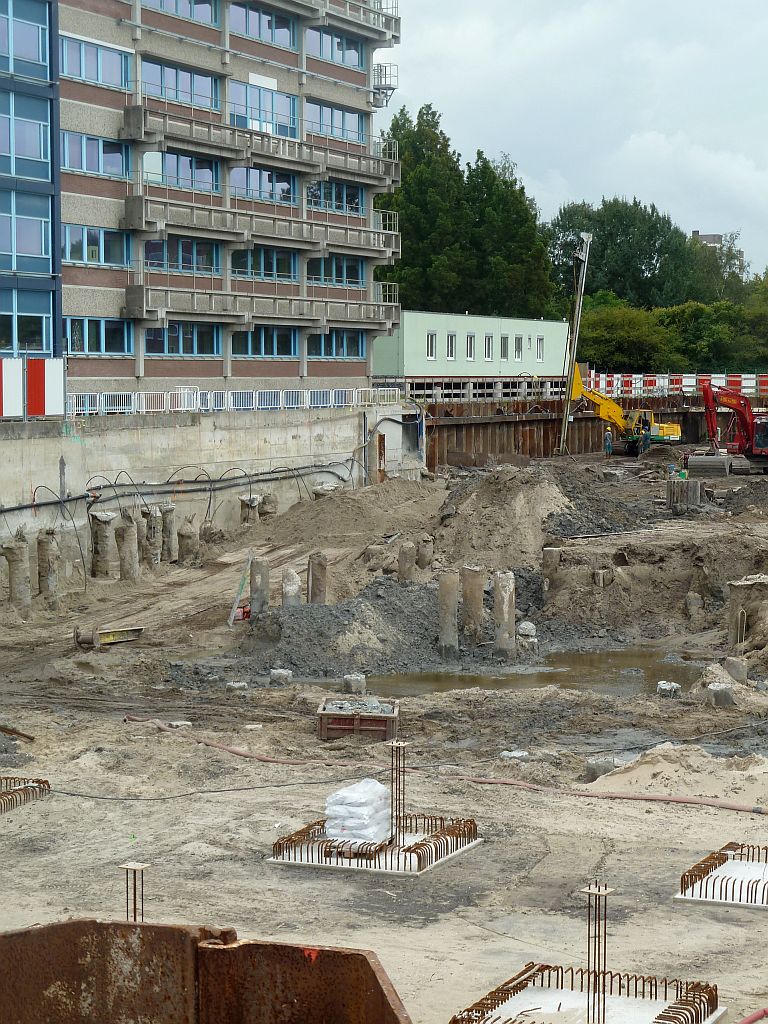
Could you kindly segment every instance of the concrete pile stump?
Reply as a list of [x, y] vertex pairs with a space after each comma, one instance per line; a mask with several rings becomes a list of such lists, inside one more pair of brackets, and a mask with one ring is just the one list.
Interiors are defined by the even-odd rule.
[[438, 650], [440, 657], [446, 660], [459, 660], [458, 632], [459, 573], [454, 572], [446, 572], [441, 575], [439, 580], [438, 603], [438, 619], [439, 629]]
[[193, 513], [192, 515], [187, 516], [177, 532], [177, 555], [179, 564], [184, 565], [192, 564], [198, 557], [200, 545], [199, 528], [195, 521], [196, 517]]
[[138, 533], [135, 520], [132, 513], [124, 509], [121, 513], [121, 521], [115, 528], [115, 538], [118, 552], [120, 579], [128, 582], [136, 581], [139, 577], [139, 562]]
[[37, 553], [38, 587], [40, 595], [51, 598], [56, 596], [58, 589], [58, 576], [61, 556], [55, 529], [44, 529], [39, 532], [37, 539]]
[[8, 567], [9, 593], [9, 603], [21, 613], [22, 617], [26, 617], [30, 611], [31, 603], [31, 588], [29, 554], [29, 547], [23, 529], [19, 528], [13, 537], [0, 544], [0, 556], [5, 557]]
[[323, 552], [316, 552], [310, 556], [308, 564], [308, 603], [315, 604], [327, 604], [328, 558]]
[[146, 524], [145, 537], [145, 545], [143, 551], [143, 559], [149, 568], [156, 569], [160, 564], [162, 549], [162, 514], [159, 507], [155, 505], [141, 511]]
[[166, 562], [173, 563], [178, 561], [178, 540], [175, 522], [175, 514], [176, 506], [172, 503], [166, 503], [160, 507], [162, 518], [162, 545], [160, 558], [161, 562]]
[[301, 585], [301, 580], [297, 572], [290, 568], [285, 568], [283, 572], [282, 583], [282, 604], [283, 608], [297, 607], [302, 604]]
[[424, 535], [417, 544], [417, 564], [420, 569], [425, 570], [430, 568], [434, 559], [434, 538], [429, 535]]
[[703, 489], [701, 480], [695, 479], [668, 479], [666, 485], [666, 504], [669, 509], [677, 507], [687, 509], [701, 506], [706, 501], [706, 495]]
[[251, 620], [256, 619], [268, 610], [270, 599], [270, 572], [269, 563], [265, 560], [252, 559], [250, 569], [250, 598]]
[[401, 582], [411, 582], [414, 578], [416, 563], [416, 546], [410, 542], [405, 542], [400, 546], [398, 557], [398, 577]]
[[92, 551], [91, 574], [92, 578], [110, 579], [110, 544], [112, 524], [117, 517], [117, 513], [101, 510], [91, 510], [89, 517], [90, 522]]
[[494, 575], [494, 614], [495, 636], [495, 655], [509, 661], [515, 660], [517, 651], [516, 632], [516, 601], [515, 578], [514, 573], [508, 572], [499, 572]]
[[262, 499], [261, 495], [246, 495], [239, 497], [240, 507], [240, 521], [241, 525], [252, 525], [258, 523], [260, 518], [259, 513], [259, 509]]
[[146, 565], [148, 556], [147, 545], [147, 521], [145, 509], [143, 508], [134, 512], [134, 520], [136, 525], [137, 535], [137, 543], [140, 565]]
[[465, 634], [473, 643], [478, 644], [482, 641], [484, 617], [484, 594], [487, 577], [483, 569], [475, 566], [464, 566], [461, 571], [462, 600], [461, 611], [461, 623]]

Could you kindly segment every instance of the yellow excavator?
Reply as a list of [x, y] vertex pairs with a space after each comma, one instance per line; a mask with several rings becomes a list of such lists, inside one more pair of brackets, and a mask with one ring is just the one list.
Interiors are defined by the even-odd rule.
[[650, 429], [651, 443], [677, 444], [682, 441], [681, 427], [676, 424], [668, 424], [657, 421], [652, 409], [633, 409], [626, 413], [614, 400], [594, 389], [584, 386], [578, 362], [575, 366], [575, 371], [571, 396], [572, 401], [584, 399], [593, 404], [600, 418], [616, 427], [618, 432], [617, 440], [623, 441], [627, 455], [636, 456], [640, 450], [643, 428], [646, 422]]

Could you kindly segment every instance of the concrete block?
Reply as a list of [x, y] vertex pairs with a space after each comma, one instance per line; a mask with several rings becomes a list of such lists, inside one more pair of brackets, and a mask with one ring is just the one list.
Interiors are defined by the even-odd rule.
[[512, 750], [514, 751], [505, 750], [500, 752], [500, 758], [507, 760], [526, 761], [530, 758], [529, 752], [525, 750]]
[[681, 693], [681, 686], [674, 682], [661, 680], [657, 684], [657, 695], [667, 698], [678, 699]]
[[599, 569], [593, 571], [593, 581], [598, 588], [603, 589], [609, 586], [613, 581], [613, 571], [610, 569]]
[[287, 685], [291, 683], [293, 679], [293, 674], [291, 670], [281, 669], [271, 669], [270, 674], [270, 683], [274, 685]]
[[226, 684], [227, 689], [240, 690], [247, 690], [248, 686], [247, 682], [243, 681], [231, 681]]
[[726, 671], [736, 683], [746, 684], [748, 677], [748, 665], [746, 659], [732, 656], [725, 659], [723, 666]]
[[708, 685], [706, 693], [708, 702], [711, 706], [719, 708], [735, 706], [735, 699], [733, 695], [732, 687], [728, 684], [715, 682]]
[[193, 726], [192, 725], [192, 722], [183, 720], [178, 720], [174, 721], [169, 721], [167, 724], [169, 728], [174, 729], [179, 729]]
[[354, 673], [343, 676], [343, 691], [346, 693], [366, 695], [366, 677], [364, 674]]
[[519, 637], [535, 638], [537, 635], [537, 631], [536, 627], [532, 622], [525, 620], [520, 623], [517, 628], [517, 633]]

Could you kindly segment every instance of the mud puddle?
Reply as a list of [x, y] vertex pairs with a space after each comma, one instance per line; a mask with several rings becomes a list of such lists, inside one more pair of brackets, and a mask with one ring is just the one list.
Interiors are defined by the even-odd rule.
[[684, 660], [678, 655], [647, 647], [633, 647], [620, 649], [583, 652], [562, 652], [550, 655], [537, 665], [517, 667], [493, 674], [430, 673], [368, 677], [368, 689], [379, 696], [393, 698], [445, 692], [451, 690], [479, 687], [487, 689], [533, 689], [554, 685], [569, 689], [588, 690], [619, 697], [655, 693], [658, 681], [662, 679], [678, 683], [686, 690], [702, 672], [703, 663]]

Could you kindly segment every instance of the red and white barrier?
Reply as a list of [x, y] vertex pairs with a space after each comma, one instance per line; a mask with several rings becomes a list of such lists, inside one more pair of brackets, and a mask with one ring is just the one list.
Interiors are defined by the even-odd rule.
[[716, 387], [723, 387], [747, 395], [768, 397], [768, 374], [744, 373], [700, 374], [643, 374], [615, 373], [590, 370], [587, 377], [588, 386], [610, 397], [621, 398], [682, 394], [690, 396], [700, 395], [704, 382]]
[[0, 358], [0, 418], [64, 417], [66, 409], [65, 386], [65, 364], [63, 359], [29, 357], [25, 358]]

